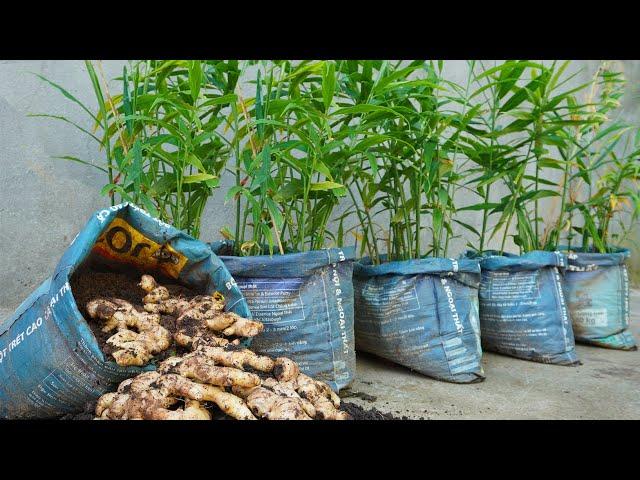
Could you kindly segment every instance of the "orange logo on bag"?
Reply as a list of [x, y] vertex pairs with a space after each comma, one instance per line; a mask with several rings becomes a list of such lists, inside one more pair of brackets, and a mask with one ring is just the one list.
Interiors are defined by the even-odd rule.
[[115, 218], [104, 233], [100, 236], [93, 248], [93, 252], [111, 260], [130, 264], [147, 269], [156, 269], [173, 278], [177, 278], [187, 262], [186, 257], [167, 244], [161, 245], [145, 236], [121, 218]]

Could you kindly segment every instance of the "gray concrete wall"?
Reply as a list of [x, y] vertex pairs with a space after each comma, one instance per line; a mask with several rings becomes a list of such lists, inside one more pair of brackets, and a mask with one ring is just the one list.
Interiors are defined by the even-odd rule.
[[[82, 227], [92, 212], [109, 202], [98, 193], [104, 183], [103, 174], [90, 168], [51, 158], [63, 155], [73, 155], [90, 161], [102, 158], [94, 142], [68, 125], [51, 120], [27, 117], [31, 112], [64, 115], [84, 126], [88, 125], [88, 116], [79, 108], [29, 72], [39, 73], [62, 85], [92, 108], [97, 107], [83, 61], [0, 61], [0, 308], [13, 309], [42, 281], [47, 277], [70, 241]], [[203, 218], [202, 239], [217, 239], [219, 229], [225, 225], [233, 226], [232, 209], [221, 208], [224, 192], [221, 188], [210, 201]], [[640, 107], [639, 96], [640, 62], [625, 62], [629, 91], [624, 108], [624, 116], [637, 121]], [[465, 61], [447, 62], [447, 74], [461, 83], [466, 77]], [[120, 74], [124, 61], [108, 61], [103, 63], [106, 76], [110, 79]], [[583, 68], [582, 80], [592, 74], [598, 62], [575, 62], [575, 68]], [[639, 254], [632, 260], [637, 273], [640, 269]], [[478, 226], [478, 218], [470, 213], [468, 220]], [[464, 240], [459, 240], [452, 253], [464, 246]]]

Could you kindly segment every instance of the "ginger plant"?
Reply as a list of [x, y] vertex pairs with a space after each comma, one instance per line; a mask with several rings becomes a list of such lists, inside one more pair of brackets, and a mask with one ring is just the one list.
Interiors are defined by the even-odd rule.
[[587, 125], [564, 132], [572, 141], [571, 165], [565, 176], [566, 213], [562, 225], [567, 232], [568, 248], [574, 247], [606, 253], [616, 246], [625, 242], [640, 214], [640, 197], [638, 186], [640, 179], [640, 128], [621, 119], [621, 104], [625, 91], [625, 79], [622, 71], [609, 62], [602, 62], [594, 76], [589, 93], [585, 100], [589, 108], [585, 115], [592, 120]]
[[87, 159], [66, 155], [57, 158], [95, 168], [104, 174], [104, 185], [100, 194], [109, 196], [111, 203], [130, 202], [144, 208], [154, 216], [197, 238], [200, 234], [201, 218], [208, 201], [218, 184], [233, 150], [223, 132], [228, 112], [236, 103], [236, 88], [241, 71], [238, 60], [133, 60], [122, 67], [122, 76], [108, 82], [101, 61], [84, 61], [98, 108], [82, 102], [62, 86], [38, 74], [38, 78], [68, 99], [84, 118], [77, 123], [64, 116], [41, 113], [29, 116], [56, 120], [73, 127], [97, 143], [103, 159]]

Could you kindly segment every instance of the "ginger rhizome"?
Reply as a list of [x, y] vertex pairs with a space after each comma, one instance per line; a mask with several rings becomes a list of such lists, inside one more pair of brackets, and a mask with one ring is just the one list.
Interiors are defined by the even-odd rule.
[[[241, 337], [252, 337], [260, 333], [264, 327], [262, 323], [242, 318], [234, 313], [224, 311], [224, 297], [216, 291], [213, 295], [200, 295], [188, 300], [182, 296], [172, 297], [168, 289], [158, 284], [151, 275], [142, 275], [139, 285], [145, 293], [142, 299], [145, 311], [139, 311], [130, 303], [124, 300], [115, 298], [99, 298], [89, 301], [85, 308], [91, 318], [104, 322], [102, 331], [106, 332], [117, 331], [106, 342], [115, 349], [112, 355], [119, 366], [143, 366], [149, 363], [155, 355], [170, 348], [173, 341], [180, 346], [190, 348], [195, 342], [204, 345], [215, 346], [238, 345]], [[160, 324], [160, 314], [174, 317], [177, 329], [172, 338], [171, 333]]]
[[[159, 286], [153, 277], [149, 275], [143, 275], [139, 285], [147, 294], [143, 299], [145, 311], [155, 314], [162, 313], [176, 317], [177, 331], [175, 335], [176, 343], [184, 347], [190, 347], [195, 340], [202, 339], [213, 345], [224, 346], [231, 342], [235, 344], [239, 344], [237, 337], [254, 337], [263, 331], [264, 325], [260, 322], [246, 319], [232, 312], [224, 312], [224, 298], [218, 291], [211, 295], [199, 295], [190, 300], [179, 298], [171, 298], [168, 291], [165, 287]], [[229, 336], [235, 340], [228, 340]]]
[[328, 420], [342, 420], [350, 418], [347, 413], [339, 410], [340, 402], [339, 396], [326, 384], [301, 373], [297, 364], [288, 358], [281, 357], [276, 359], [274, 367], [274, 376], [278, 382], [288, 388], [297, 392], [299, 396], [311, 402], [316, 410], [316, 415], [320, 418]]
[[142, 366], [148, 363], [154, 355], [169, 348], [172, 340], [170, 332], [159, 324], [160, 320], [160, 315], [137, 311], [129, 302], [118, 299], [99, 299], [91, 300], [86, 306], [87, 311], [92, 318], [104, 321], [103, 332], [118, 331], [106, 341], [116, 350], [112, 354], [119, 366]]
[[211, 420], [210, 412], [203, 408], [199, 400], [187, 398], [182, 408], [171, 410], [174, 405], [179, 402], [178, 398], [167, 394], [174, 390], [164, 391], [159, 383], [163, 378], [156, 372], [146, 372], [133, 379], [128, 379], [121, 383], [117, 391], [103, 395], [98, 401], [95, 412], [98, 419], [109, 419], [132, 420], [140, 419], [155, 420]]
[[[159, 363], [157, 371], [144, 373], [121, 383], [116, 392], [108, 393], [99, 398], [95, 412], [98, 419], [196, 420], [213, 418], [207, 407], [215, 406], [226, 415], [235, 419], [300, 420], [320, 419], [341, 420], [350, 418], [348, 414], [340, 410], [340, 399], [326, 384], [301, 373], [297, 363], [283, 357], [273, 359], [238, 346], [240, 338], [257, 336], [264, 328], [263, 324], [224, 310], [224, 297], [216, 291], [213, 295], [199, 295], [190, 299], [173, 295], [150, 275], [143, 275], [139, 284], [145, 294], [142, 299], [144, 311], [139, 311], [130, 303], [116, 298], [102, 298], [91, 300], [86, 307], [90, 317], [104, 321], [103, 332], [117, 331], [107, 342], [115, 348], [113, 355], [119, 365], [145, 365], [158, 353], [168, 349], [173, 342], [191, 351], [181, 356], [172, 356]], [[172, 340], [170, 332], [160, 325], [161, 314], [175, 318], [176, 330]]]
[[[301, 373], [297, 364], [291, 360], [283, 357], [275, 359], [259, 355], [248, 349], [241, 349], [230, 345], [226, 347], [212, 346], [199, 340], [193, 346], [195, 350], [182, 356], [171, 357], [160, 363], [156, 372], [147, 372], [135, 378], [122, 382], [117, 392], [105, 394], [100, 398], [96, 411], [97, 419], [206, 419], [212, 417], [202, 405], [215, 405], [229, 417], [245, 420], [261, 419], [272, 420], [309, 420], [313, 419], [342, 420], [350, 418], [348, 414], [340, 410], [340, 399], [327, 385]], [[182, 406], [175, 410], [175, 405]]]

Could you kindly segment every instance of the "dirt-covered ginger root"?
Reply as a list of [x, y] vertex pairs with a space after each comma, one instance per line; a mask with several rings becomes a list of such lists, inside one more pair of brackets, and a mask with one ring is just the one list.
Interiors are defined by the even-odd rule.
[[137, 311], [130, 303], [123, 300], [98, 298], [87, 303], [86, 308], [90, 318], [104, 320], [103, 332], [109, 332], [116, 329], [116, 333], [108, 339], [107, 343], [115, 349], [112, 355], [119, 366], [142, 366], [148, 363], [154, 355], [165, 350], [170, 347], [172, 338], [170, 332], [159, 324], [160, 315]]
[[142, 275], [140, 283], [138, 285], [147, 293], [143, 299], [144, 304], [150, 303], [157, 304], [170, 298], [170, 294], [167, 288], [158, 284], [157, 283], [153, 276], [146, 274]]
[[[271, 377], [263, 378], [259, 386], [251, 387], [236, 385], [232, 386], [232, 392], [245, 399], [248, 406], [257, 417], [272, 420], [302, 420], [315, 418], [329, 420], [346, 420], [351, 418], [348, 413], [339, 410], [340, 398], [332, 391], [328, 385], [301, 373], [297, 364], [288, 358], [281, 357], [272, 362]], [[221, 354], [215, 349], [208, 349], [213, 358]]]
[[[143, 275], [139, 285], [146, 293], [143, 299], [145, 311], [155, 314], [162, 313], [176, 317], [177, 331], [174, 338], [178, 344], [189, 348], [195, 339], [205, 338], [209, 343], [220, 346], [228, 345], [229, 341], [218, 336], [231, 337], [254, 337], [263, 331], [264, 325], [260, 322], [246, 319], [234, 313], [224, 311], [225, 303], [224, 295], [216, 291], [211, 295], [199, 295], [189, 300], [181, 297], [171, 297], [168, 289], [159, 285], [151, 275]], [[234, 345], [239, 342], [233, 341]]]
[[236, 368], [242, 370], [249, 368], [262, 372], [272, 372], [274, 365], [274, 360], [267, 356], [259, 355], [248, 349], [226, 349], [220, 346], [213, 346], [201, 341], [194, 343], [194, 353], [188, 355], [202, 355], [212, 360], [217, 365]]
[[146, 293], [142, 300], [146, 311], [150, 313], [162, 313], [170, 315], [177, 315], [189, 307], [189, 301], [180, 297], [171, 297], [167, 288], [158, 284], [153, 276], [146, 274], [141, 277], [139, 285]]
[[305, 410], [303, 400], [299, 398], [294, 398], [280, 395], [267, 388], [262, 386], [252, 387], [246, 387], [234, 386], [231, 391], [245, 400], [247, 405], [256, 416], [269, 420], [312, 420], [314, 416]]
[[157, 387], [161, 377], [157, 372], [145, 372], [132, 379], [123, 381], [116, 392], [108, 393], [100, 397], [97, 403], [95, 413], [97, 419], [136, 420], [207, 420], [211, 419], [209, 412], [201, 406], [199, 401], [187, 399], [183, 408], [169, 409], [179, 401], [176, 397], [168, 396]]
[[246, 319], [232, 312], [226, 312], [221, 309], [220, 302], [211, 296], [199, 296], [192, 299], [189, 303], [189, 307], [183, 310], [176, 319], [177, 332], [176, 341], [183, 346], [190, 347], [195, 340], [202, 338], [212, 343], [222, 346], [229, 342], [221, 341], [218, 335], [226, 337], [253, 337], [264, 331], [264, 325], [260, 322]]
[[227, 392], [223, 389], [216, 386], [203, 384], [194, 382], [180, 375], [174, 374], [168, 374], [160, 377], [158, 381], [162, 393], [168, 396], [181, 397], [200, 402], [207, 401], [215, 403], [222, 411], [233, 418], [241, 420], [255, 420], [255, 417], [244, 402], [237, 396]]
[[311, 402], [315, 408], [319, 418], [327, 420], [347, 420], [351, 418], [348, 413], [339, 410], [340, 404], [340, 398], [326, 383], [316, 380], [304, 374], [300, 373], [298, 365], [290, 359], [284, 357], [280, 357], [275, 360], [273, 372], [274, 376], [279, 383], [283, 384], [296, 392], [303, 398]]
[[217, 366], [214, 361], [202, 355], [196, 354], [189, 354], [183, 357], [171, 357], [161, 362], [158, 367], [158, 371], [163, 374], [174, 373], [201, 383], [223, 387], [230, 387], [235, 385], [247, 387], [254, 387], [260, 384], [260, 378], [255, 374], [230, 367]]
[[[138, 419], [155, 420], [211, 420], [211, 415], [201, 404], [205, 402], [215, 403], [222, 411], [233, 418], [241, 420], [252, 420], [256, 419], [243, 400], [219, 387], [198, 383], [176, 374], [169, 374], [163, 375], [157, 372], [145, 372], [132, 379], [128, 379], [121, 383], [116, 392], [108, 393], [101, 396], [97, 403], [95, 412], [97, 419], [109, 419], [132, 420]], [[185, 407], [176, 409], [172, 408], [182, 399]]]

